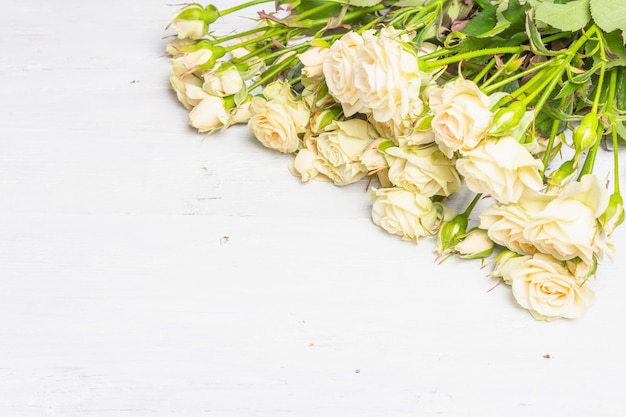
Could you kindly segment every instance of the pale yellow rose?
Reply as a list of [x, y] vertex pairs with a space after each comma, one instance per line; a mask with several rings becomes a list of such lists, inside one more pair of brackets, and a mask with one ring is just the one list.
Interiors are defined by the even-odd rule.
[[372, 189], [371, 196], [373, 201], [372, 212], [372, 219], [375, 224], [390, 233], [400, 236], [405, 240], [418, 242], [422, 237], [431, 235], [433, 229], [437, 223], [438, 219], [437, 212], [432, 202], [428, 197], [399, 188], [386, 188], [382, 189]]
[[565, 186], [560, 194], [556, 196], [546, 205], [544, 209], [532, 215], [524, 230], [524, 237], [535, 245], [541, 252], [550, 254], [557, 259], [563, 261], [578, 257], [586, 264], [592, 264], [594, 256], [599, 259], [606, 253], [611, 251], [597, 219], [605, 211], [609, 201], [609, 194], [599, 178], [593, 175], [585, 175], [580, 181], [571, 183]]
[[476, 84], [471, 81], [463, 79], [458, 79], [446, 84], [441, 88], [430, 90], [429, 103], [434, 115], [432, 122], [432, 127], [436, 141], [446, 156], [451, 157], [455, 151], [466, 152], [475, 148], [484, 138], [491, 125], [493, 114], [490, 110], [490, 98], [480, 91]]
[[379, 145], [387, 140], [380, 138], [371, 142], [367, 149], [361, 154], [360, 161], [366, 168], [370, 173], [377, 172], [388, 168], [388, 164], [383, 152], [379, 150]]
[[288, 83], [274, 82], [264, 88], [264, 97], [257, 96], [252, 98], [250, 109], [252, 115], [247, 123], [249, 127], [259, 141], [266, 147], [284, 153], [293, 153], [300, 147], [300, 134], [305, 132], [310, 116], [310, 112], [304, 102], [294, 100]]
[[183, 63], [181, 58], [175, 58], [171, 60], [172, 68], [170, 74], [169, 80], [172, 88], [175, 92], [179, 101], [180, 101], [187, 110], [191, 110], [195, 106], [204, 98], [208, 97], [210, 95], [201, 88], [202, 81], [196, 74], [188, 72], [187, 68]]
[[168, 27], [173, 28], [177, 33], [177, 37], [180, 39], [194, 39], [194, 40], [203, 38], [206, 34], [206, 25], [204, 21], [200, 20], [196, 20], [174, 19]]
[[397, 119], [391, 119], [385, 122], [374, 122], [375, 127], [381, 136], [393, 141], [397, 144], [402, 141], [408, 145], [427, 145], [433, 143], [435, 139], [430, 125], [431, 117], [420, 115], [416, 116], [409, 115], [405, 118]]
[[222, 97], [233, 95], [241, 91], [244, 86], [244, 82], [240, 74], [235, 65], [228, 63], [222, 63], [220, 66], [204, 74], [204, 81], [203, 88], [212, 95], [216, 95]]
[[213, 56], [213, 50], [206, 48], [202, 48], [195, 51], [187, 53], [180, 57], [181, 61], [190, 72], [210, 61]]
[[304, 148], [299, 151], [290, 163], [289, 168], [293, 175], [301, 178], [302, 182], [307, 182], [315, 178], [326, 180], [328, 179], [327, 173], [328, 171], [323, 161], [319, 156], [315, 145], [311, 140], [305, 139], [304, 142]]
[[480, 229], [486, 229], [489, 237], [496, 243], [520, 254], [526, 254], [530, 255], [537, 252], [537, 248], [529, 240], [524, 237], [524, 229], [529, 220], [530, 216], [522, 206], [518, 204], [504, 204], [496, 203], [486, 208], [480, 215]]
[[476, 228], [468, 232], [454, 248], [454, 252], [460, 257], [466, 259], [484, 258], [488, 256], [492, 253], [494, 246], [494, 242], [489, 237], [486, 231]]
[[372, 31], [366, 31], [363, 35], [363, 43], [359, 46], [357, 59], [354, 63], [354, 85], [358, 90], [358, 97], [365, 107], [371, 110], [372, 117], [375, 121], [384, 122], [394, 118], [399, 120], [406, 117], [410, 114], [420, 114], [423, 108], [423, 104], [420, 97], [421, 79], [416, 52], [408, 48], [404, 42], [404, 38], [400, 37], [401, 32], [390, 27], [382, 30], [380, 34], [376, 34]]
[[506, 285], [512, 285], [511, 272], [519, 267], [519, 265], [532, 257], [531, 255], [520, 255], [512, 251], [506, 250], [497, 255], [493, 261], [494, 267], [490, 276], [490, 277], [502, 280]]
[[559, 318], [578, 318], [584, 315], [587, 310], [594, 302], [595, 296], [588, 280], [577, 280], [568, 270], [562, 262], [546, 254], [538, 253], [515, 266], [510, 272], [510, 277], [513, 295], [520, 306], [529, 310], [536, 320], [551, 320]]
[[312, 46], [304, 52], [298, 55], [298, 58], [303, 65], [302, 74], [306, 77], [310, 78], [319, 77], [323, 77], [323, 65], [326, 54], [329, 52], [329, 48], [316, 46]]
[[411, 146], [390, 147], [385, 150], [389, 167], [388, 176], [390, 181], [395, 185], [430, 197], [436, 195], [447, 196], [461, 189], [461, 181], [453, 160], [448, 159], [435, 145], [425, 147]]
[[544, 186], [540, 172], [543, 168], [542, 162], [531, 155], [525, 148], [512, 138], [505, 137], [498, 140], [490, 140], [472, 150], [465, 153], [462, 159], [457, 160], [456, 165], [457, 169], [465, 178], [466, 183], [469, 189], [477, 193], [489, 194], [502, 203], [513, 203], [518, 201], [522, 195], [529, 190], [538, 191]]
[[190, 111], [189, 116], [189, 124], [194, 127], [200, 132], [212, 132], [227, 127], [231, 124], [232, 120], [228, 110], [226, 110], [223, 99], [216, 96], [208, 96]]
[[329, 177], [335, 185], [341, 186], [356, 182], [361, 179], [368, 173], [368, 169], [361, 161], [362, 156], [373, 140], [371, 127], [366, 121], [358, 119], [351, 119], [346, 121], [338, 121], [333, 123], [323, 132], [318, 135], [315, 139], [318, 156], [322, 161], [324, 169], [320, 170]]
[[358, 112], [367, 112], [364, 108], [363, 104], [359, 98], [358, 91], [354, 85], [354, 65], [357, 58], [359, 46], [363, 43], [363, 38], [355, 32], [352, 31], [347, 33], [338, 40], [334, 42], [325, 56], [322, 66], [323, 73], [330, 93], [341, 105], [344, 111], [345, 116], [348, 117]]

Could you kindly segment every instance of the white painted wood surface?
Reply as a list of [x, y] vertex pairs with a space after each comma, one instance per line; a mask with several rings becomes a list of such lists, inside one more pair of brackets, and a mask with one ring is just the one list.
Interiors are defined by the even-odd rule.
[[[325, 183], [302, 184], [287, 172], [289, 158], [261, 148], [243, 126], [206, 138], [187, 127], [187, 114], [168, 87], [169, 60], [163, 57], [165, 26], [175, 8], [158, 1], [0, 1], [3, 28], [0, 34], [0, 365], [0, 417], [75, 416], [362, 416], [569, 416], [626, 416], [625, 264], [626, 238], [622, 229], [612, 238], [619, 251], [615, 263], [603, 262], [594, 285], [598, 301], [585, 318], [575, 321], [538, 322], [516, 305], [507, 287], [495, 288], [478, 263], [450, 261], [437, 267], [430, 241], [418, 247], [385, 234], [370, 223], [368, 197], [363, 184], [340, 189]], [[609, 172], [608, 156], [603, 154], [599, 172]]]

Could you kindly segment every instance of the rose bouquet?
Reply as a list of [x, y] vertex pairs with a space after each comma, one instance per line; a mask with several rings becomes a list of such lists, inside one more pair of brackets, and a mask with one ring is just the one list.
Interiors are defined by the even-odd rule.
[[[437, 258], [482, 258], [493, 270], [490, 275], [511, 286], [516, 301], [539, 320], [581, 317], [595, 299], [589, 279], [595, 277], [598, 261], [615, 256], [609, 237], [625, 217], [619, 183], [618, 146], [626, 137], [626, 0], [300, 0], [271, 2], [255, 0], [225, 10], [193, 3], [179, 9], [168, 27], [176, 32], [166, 47], [172, 63], [170, 82], [179, 100], [189, 112], [189, 123], [200, 132], [213, 133], [244, 122], [264, 146], [293, 156], [289, 170], [303, 181], [325, 179], [340, 187], [360, 181], [367, 183], [372, 203], [372, 223], [406, 240], [436, 239]], [[251, 27], [234, 34], [215, 34], [211, 24], [228, 15], [262, 3], [272, 3], [273, 10], [260, 9]], [[597, 153], [601, 151], [613, 152], [613, 177], [605, 180], [593, 173]], [[450, 207], [451, 195], [472, 195], [459, 214]]]

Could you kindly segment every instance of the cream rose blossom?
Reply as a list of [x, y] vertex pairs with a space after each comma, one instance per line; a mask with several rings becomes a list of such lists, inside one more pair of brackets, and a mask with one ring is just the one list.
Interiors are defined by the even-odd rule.
[[363, 43], [359, 46], [357, 59], [354, 63], [354, 85], [357, 89], [359, 100], [370, 110], [375, 121], [385, 122], [391, 119], [401, 119], [410, 114], [419, 114], [423, 108], [423, 104], [420, 98], [421, 76], [418, 66], [418, 60], [416, 52], [408, 49], [400, 35], [401, 31], [389, 27], [376, 34], [372, 31], [366, 31], [363, 35]]
[[390, 181], [395, 185], [430, 197], [436, 195], [447, 196], [461, 189], [461, 181], [453, 161], [444, 156], [435, 145], [423, 147], [410, 146], [391, 147], [385, 150], [389, 167], [388, 176]]
[[559, 318], [578, 318], [584, 315], [587, 310], [593, 303], [595, 299], [594, 293], [587, 280], [577, 280], [568, 270], [562, 262], [546, 254], [538, 253], [514, 265], [509, 272], [513, 295], [518, 303], [524, 308], [528, 309], [536, 320], [551, 320]]
[[600, 215], [605, 211], [609, 201], [609, 194], [599, 178], [593, 175], [584, 175], [580, 181], [571, 183], [565, 186], [561, 193], [546, 205], [544, 209], [532, 215], [524, 230], [524, 237], [535, 245], [539, 251], [552, 255], [556, 259], [563, 261], [578, 257], [586, 264], [591, 264], [594, 257], [601, 258], [604, 254], [612, 251], [597, 220]]
[[490, 98], [480, 91], [476, 84], [471, 81], [463, 79], [458, 79], [447, 83], [441, 88], [430, 90], [429, 103], [434, 115], [432, 122], [432, 127], [436, 141], [446, 156], [451, 157], [455, 151], [466, 152], [476, 147], [484, 139], [493, 119], [493, 114], [490, 110]]
[[300, 147], [300, 134], [305, 132], [310, 116], [309, 110], [303, 102], [292, 99], [289, 83], [276, 82], [267, 86], [264, 90], [264, 97], [257, 96], [252, 98], [250, 106], [251, 117], [248, 122], [248, 126], [260, 142], [265, 146], [283, 153], [293, 153]]
[[315, 139], [318, 156], [324, 167], [321, 171], [332, 180], [335, 185], [341, 186], [356, 182], [364, 177], [368, 171], [368, 167], [361, 162], [361, 157], [373, 141], [371, 127], [366, 121], [358, 119], [352, 119], [345, 121], [337, 121], [330, 125], [327, 130], [319, 134]]
[[354, 65], [357, 58], [359, 46], [363, 43], [363, 38], [355, 32], [352, 31], [347, 33], [338, 40], [334, 42], [325, 55], [322, 66], [322, 70], [330, 93], [341, 105], [346, 117], [351, 116], [358, 112], [365, 112], [367, 111], [359, 97], [359, 93], [354, 84]]
[[531, 155], [525, 148], [512, 138], [505, 137], [498, 140], [490, 140], [472, 150], [465, 153], [462, 159], [457, 160], [456, 165], [457, 169], [465, 178], [468, 188], [477, 193], [488, 193], [501, 203], [513, 203], [518, 201], [522, 195], [529, 190], [536, 191], [541, 190], [543, 183], [540, 172], [543, 167], [542, 162]]
[[385, 188], [383, 189], [373, 189], [371, 193], [371, 197], [373, 201], [372, 212], [372, 219], [375, 224], [388, 232], [402, 237], [403, 240], [415, 241], [419, 241], [422, 237], [430, 235], [437, 222], [438, 218], [437, 212], [432, 202], [428, 197], [399, 188]]
[[209, 95], [190, 111], [189, 116], [189, 124], [195, 128], [200, 132], [212, 132], [227, 127], [233, 122], [229, 112], [225, 107], [223, 99], [219, 97]]

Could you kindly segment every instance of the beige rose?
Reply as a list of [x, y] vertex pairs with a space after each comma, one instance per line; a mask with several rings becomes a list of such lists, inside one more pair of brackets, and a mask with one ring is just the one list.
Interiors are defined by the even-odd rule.
[[409, 145], [427, 145], [433, 143], [435, 139], [430, 124], [431, 120], [430, 116], [421, 115], [415, 116], [410, 115], [405, 118], [397, 119], [391, 119], [385, 122], [374, 122], [374, 126], [381, 136], [393, 141], [397, 144], [403, 142]]
[[190, 111], [189, 116], [189, 124], [194, 127], [200, 132], [212, 132], [216, 130], [222, 129], [230, 125], [232, 120], [228, 110], [226, 110], [223, 99], [219, 97], [209, 95]]
[[341, 186], [356, 182], [364, 177], [369, 170], [361, 161], [361, 157], [373, 140], [369, 123], [359, 119], [351, 119], [346, 121], [337, 121], [332, 124], [315, 138], [317, 153], [324, 167], [321, 171], [331, 179], [335, 185]]
[[455, 151], [466, 152], [476, 147], [484, 138], [491, 125], [493, 115], [490, 109], [490, 99], [470, 80], [460, 79], [445, 84], [442, 88], [430, 89], [429, 104], [434, 115], [432, 122], [432, 127], [436, 141], [446, 156], [451, 157]]
[[600, 258], [611, 249], [597, 220], [600, 215], [605, 211], [609, 201], [609, 194], [599, 178], [593, 175], [586, 175], [578, 182], [570, 183], [540, 211], [532, 215], [524, 230], [524, 237], [535, 245], [541, 252], [550, 254], [557, 259], [563, 261], [578, 257], [586, 264], [592, 264], [594, 256]]
[[518, 201], [522, 195], [529, 190], [538, 191], [543, 187], [542, 177], [540, 173], [543, 168], [542, 162], [531, 155], [525, 148], [512, 138], [506, 137], [498, 140], [490, 140], [472, 150], [465, 153], [462, 159], [457, 160], [456, 165], [457, 169], [465, 178], [468, 188], [477, 193], [488, 193], [502, 203], [513, 203]]
[[354, 65], [357, 58], [359, 46], [363, 43], [363, 38], [358, 34], [352, 31], [347, 33], [338, 40], [334, 42], [325, 56], [322, 66], [323, 73], [330, 93], [341, 105], [344, 111], [345, 116], [348, 117], [358, 112], [365, 111], [363, 104], [359, 98], [358, 91], [354, 85]]
[[315, 178], [328, 180], [328, 176], [326, 174], [328, 170], [322, 160], [319, 156], [315, 145], [311, 140], [305, 139], [304, 142], [304, 148], [299, 151], [290, 163], [289, 168], [291, 172], [294, 176], [300, 177], [302, 182], [307, 182]]
[[518, 204], [503, 204], [497, 203], [490, 206], [483, 211], [480, 216], [480, 228], [487, 230], [489, 238], [498, 244], [520, 254], [533, 254], [537, 252], [536, 247], [528, 240], [524, 236], [524, 229], [529, 220], [530, 216], [522, 206]]
[[302, 74], [306, 77], [310, 78], [319, 77], [323, 77], [323, 65], [326, 54], [329, 52], [329, 48], [316, 46], [312, 46], [303, 53], [296, 55], [303, 65]]
[[202, 48], [195, 51], [187, 53], [180, 57], [181, 61], [189, 71], [193, 71], [193, 70], [206, 64], [212, 59], [213, 55], [213, 50], [206, 48]]
[[437, 212], [432, 202], [428, 197], [399, 188], [385, 188], [383, 189], [373, 189], [371, 193], [371, 197], [373, 201], [372, 214], [372, 219], [374, 223], [388, 232], [402, 237], [403, 240], [415, 241], [419, 241], [421, 237], [430, 235], [437, 222], [438, 218]]
[[181, 58], [176, 58], [171, 60], [172, 69], [171, 69], [169, 81], [179, 100], [187, 110], [191, 110], [195, 106], [204, 98], [210, 95], [201, 88], [202, 81], [196, 74], [188, 72], [187, 68], [183, 63]]
[[233, 95], [241, 91], [244, 86], [244, 82], [240, 74], [235, 65], [225, 62], [218, 67], [204, 74], [204, 81], [203, 88], [212, 95], [216, 95], [222, 97]]
[[204, 37], [206, 33], [206, 25], [204, 21], [200, 20], [196, 20], [174, 19], [169, 26], [177, 32], [177, 37], [180, 39], [200, 39]]
[[578, 318], [584, 315], [586, 311], [593, 303], [595, 299], [594, 293], [587, 280], [577, 280], [568, 270], [563, 263], [546, 254], [538, 253], [515, 266], [510, 272], [512, 291], [517, 302], [524, 308], [528, 309], [536, 320], [552, 320], [558, 318]]
[[300, 134], [305, 132], [310, 116], [309, 110], [303, 102], [294, 100], [288, 83], [274, 82], [264, 89], [264, 97], [257, 96], [252, 98], [250, 109], [252, 115], [247, 123], [249, 127], [259, 141], [268, 148], [284, 153], [293, 153], [300, 147]]
[[416, 52], [408, 48], [400, 36], [401, 31], [390, 28], [385, 28], [377, 36], [371, 31], [366, 31], [363, 35], [363, 43], [359, 46], [357, 59], [354, 63], [354, 85], [358, 90], [358, 97], [365, 107], [371, 110], [373, 119], [379, 122], [385, 122], [391, 119], [401, 119], [410, 114], [420, 114], [423, 108], [423, 104], [420, 98], [421, 76], [418, 66], [418, 60]]
[[436, 195], [447, 196], [461, 189], [461, 181], [453, 161], [444, 156], [436, 145], [426, 146], [427, 147], [411, 146], [390, 147], [385, 150], [389, 167], [388, 176], [390, 181], [395, 185], [430, 197]]

